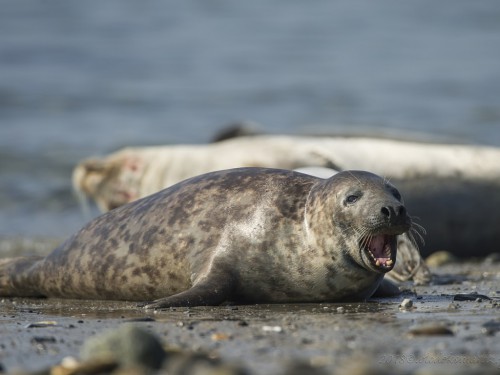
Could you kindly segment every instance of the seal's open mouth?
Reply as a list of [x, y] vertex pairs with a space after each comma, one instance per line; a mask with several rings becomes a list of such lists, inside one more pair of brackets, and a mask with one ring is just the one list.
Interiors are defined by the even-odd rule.
[[371, 237], [364, 248], [368, 254], [371, 262], [374, 267], [384, 270], [390, 270], [394, 265], [394, 261], [392, 255], [391, 244], [394, 243], [394, 235], [388, 235], [380, 234]]

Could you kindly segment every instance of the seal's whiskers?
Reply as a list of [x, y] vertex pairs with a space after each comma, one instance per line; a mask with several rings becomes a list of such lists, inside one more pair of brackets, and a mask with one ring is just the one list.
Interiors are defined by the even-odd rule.
[[427, 233], [426, 232], [425, 228], [421, 225], [416, 223], [412, 220], [412, 224], [410, 229], [407, 233], [408, 237], [413, 245], [419, 250], [419, 246], [418, 242], [419, 242], [423, 245], [425, 244], [425, 240], [423, 236]]

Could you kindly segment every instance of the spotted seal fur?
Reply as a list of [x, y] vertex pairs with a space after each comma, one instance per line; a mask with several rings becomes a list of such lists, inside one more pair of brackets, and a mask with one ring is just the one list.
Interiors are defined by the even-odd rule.
[[228, 300], [243, 303], [326, 302], [370, 298], [378, 288], [395, 292], [382, 282], [384, 275], [393, 268], [396, 260], [397, 236], [410, 230], [412, 223], [398, 190], [386, 180], [369, 172], [359, 171], [343, 171], [326, 180], [293, 171], [258, 168], [243, 168], [215, 172], [191, 178], [150, 196], [113, 210], [93, 220], [45, 258], [18, 258], [3, 260], [0, 266], [0, 296], [38, 296], [72, 298], [146, 301], [155, 300], [146, 307], [157, 308], [177, 306], [216, 305]]

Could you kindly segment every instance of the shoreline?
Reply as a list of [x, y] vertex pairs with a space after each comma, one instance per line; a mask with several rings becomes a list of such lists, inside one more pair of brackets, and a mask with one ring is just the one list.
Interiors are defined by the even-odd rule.
[[[429, 374], [452, 370], [465, 374], [474, 371], [497, 371], [500, 367], [500, 296], [498, 263], [487, 259], [482, 262], [459, 262], [432, 269], [437, 275], [433, 284], [426, 286], [405, 285], [403, 294], [396, 298], [372, 299], [366, 302], [323, 304], [304, 304], [229, 306], [180, 308], [157, 312], [146, 311], [129, 302], [48, 299], [3, 298], [0, 303], [0, 363], [6, 372], [20, 371], [33, 373], [55, 366], [68, 356], [78, 358], [83, 343], [89, 338], [108, 330], [116, 329], [126, 323], [136, 324], [155, 334], [166, 346], [182, 352], [199, 353], [248, 370], [250, 374], [281, 374], [298, 363], [308, 365], [314, 370], [330, 373], [371, 373], [362, 369], [383, 369], [388, 373], [413, 373], [422, 367], [429, 368]], [[414, 306], [404, 310], [399, 306], [404, 298], [409, 298]], [[31, 323], [55, 321], [55, 325], [29, 328]], [[454, 296], [464, 294], [473, 295], [471, 300], [456, 301]], [[474, 293], [486, 296], [491, 299], [474, 298]]]

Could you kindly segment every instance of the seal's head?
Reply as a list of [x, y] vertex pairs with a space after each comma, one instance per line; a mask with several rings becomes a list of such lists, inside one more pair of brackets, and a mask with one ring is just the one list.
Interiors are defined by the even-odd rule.
[[92, 198], [97, 204], [100, 210], [105, 212], [131, 202], [139, 198], [140, 183], [144, 168], [144, 164], [139, 154], [136, 156], [133, 149], [124, 149], [107, 157], [101, 158], [93, 158], [81, 161], [74, 169], [72, 177], [73, 187], [78, 194], [83, 198], [88, 197]]
[[335, 199], [335, 208], [332, 212], [334, 226], [344, 239], [346, 244], [343, 250], [346, 256], [364, 268], [379, 273], [386, 273], [392, 269], [396, 260], [397, 236], [408, 231], [412, 225], [411, 219], [406, 210], [401, 195], [397, 189], [386, 180], [372, 173], [361, 171], [344, 171], [334, 176], [328, 180], [328, 184], [334, 185]]

